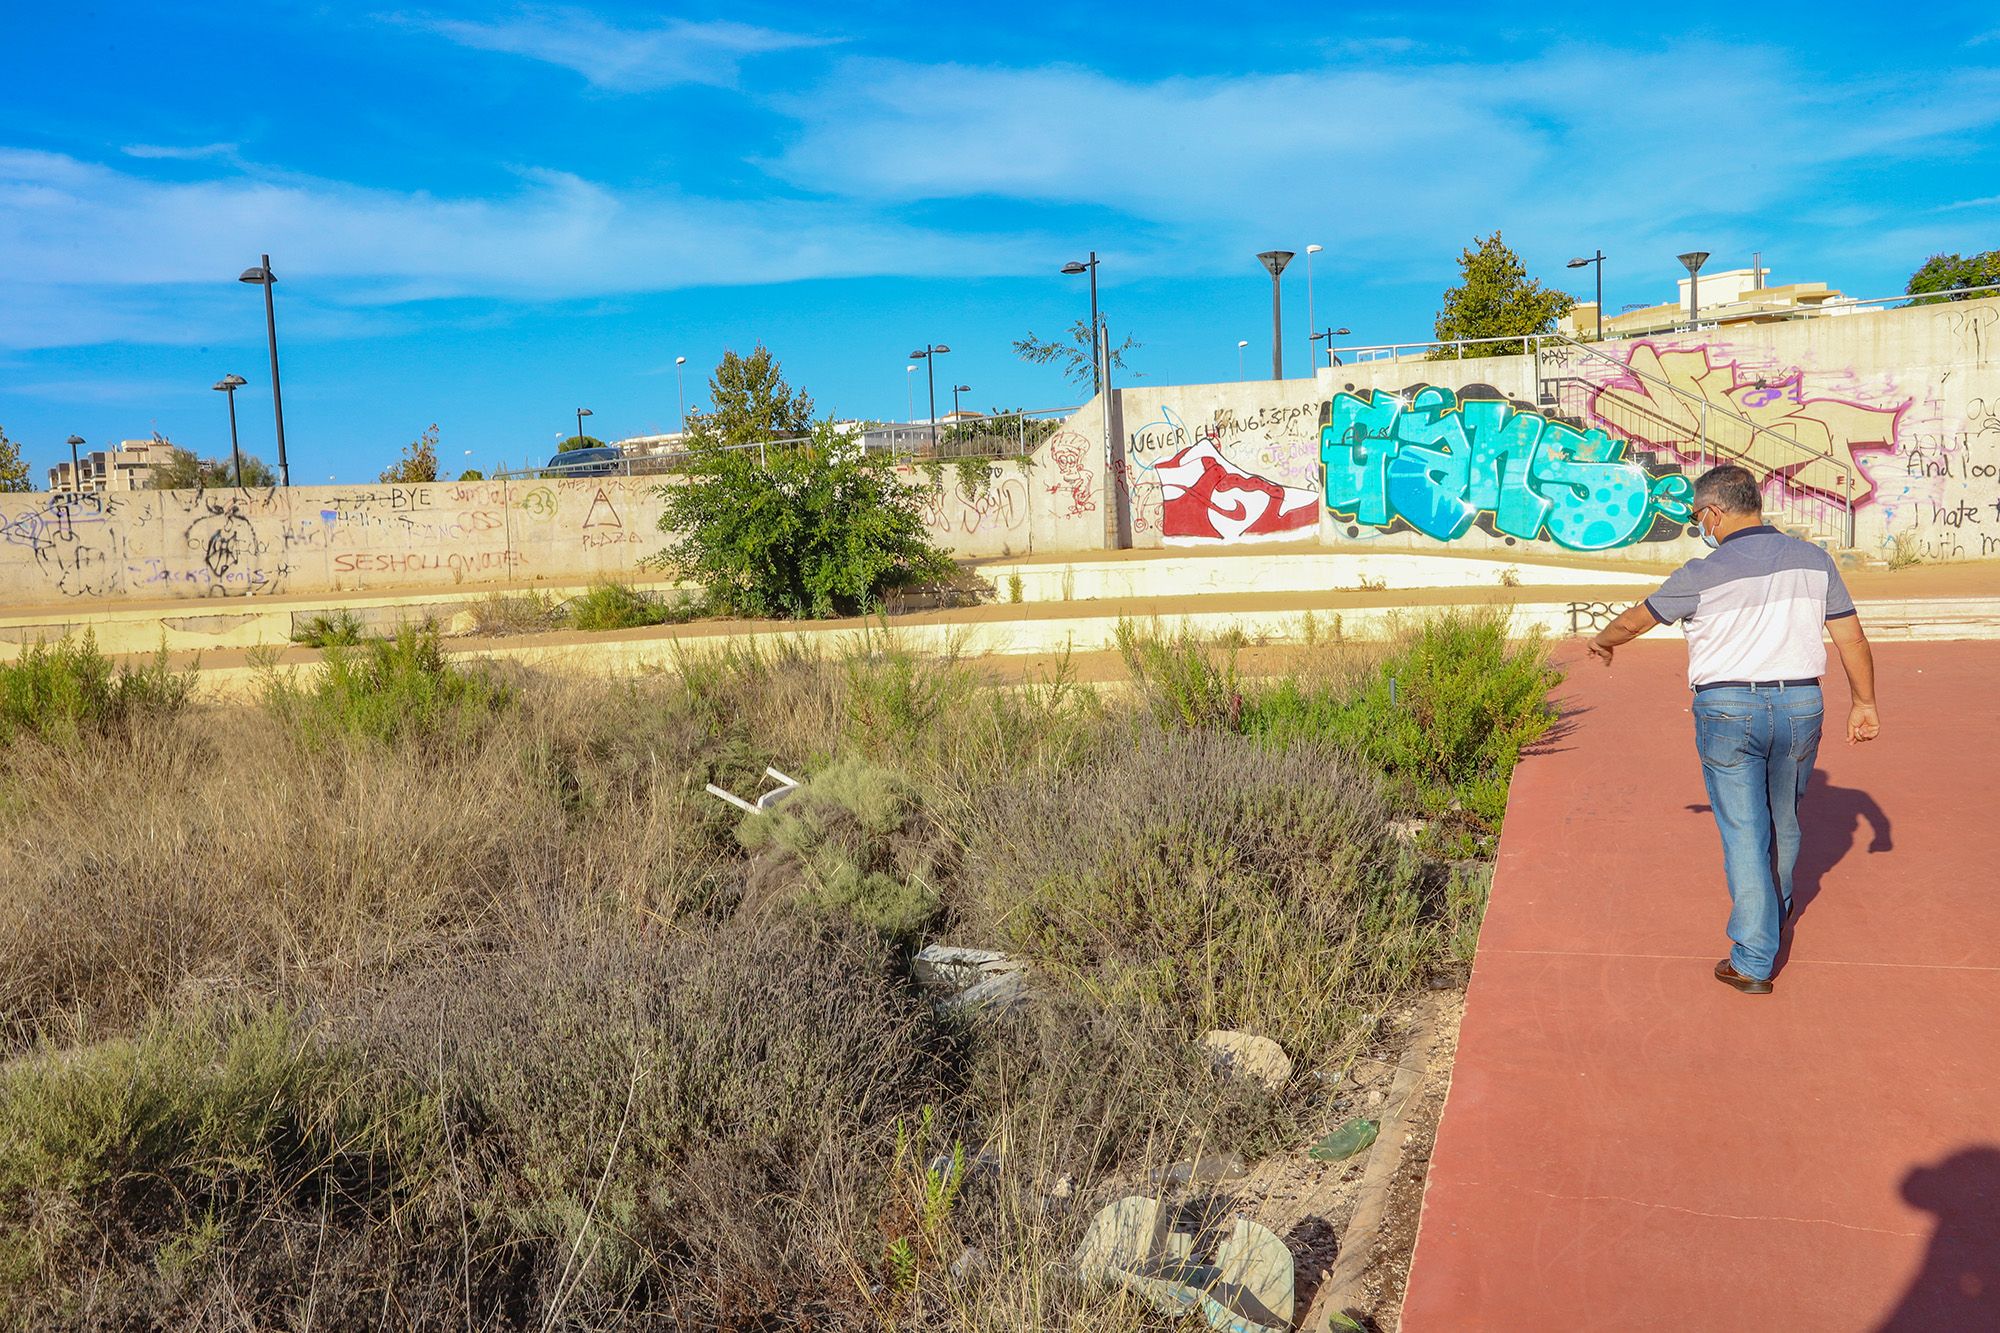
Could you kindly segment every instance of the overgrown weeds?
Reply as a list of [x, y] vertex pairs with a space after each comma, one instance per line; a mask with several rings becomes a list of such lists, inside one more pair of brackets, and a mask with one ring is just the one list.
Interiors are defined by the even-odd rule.
[[357, 645], [365, 638], [365, 627], [361, 619], [351, 611], [344, 609], [334, 613], [316, 613], [297, 626], [290, 637], [294, 643], [316, 648]]
[[[114, 747], [86, 720], [56, 763], [0, 766], [0, 837], [13, 854], [0, 903], [0, 1042], [0, 1278], [18, 1325], [616, 1328], [647, 1320], [687, 1328], [1127, 1329], [1132, 1317], [1059, 1276], [1094, 1207], [1199, 1152], [1259, 1158], [1325, 1132], [1325, 1082], [1420, 981], [1464, 966], [1484, 899], [1484, 868], [1391, 830], [1498, 780], [1535, 730], [1540, 653], [1473, 624], [1416, 629], [1391, 651], [1318, 644], [1279, 681], [1243, 675], [1235, 642], [1127, 634], [1138, 695], [1079, 687], [1063, 669], [1021, 687], [991, 688], [976, 660], [913, 654], [884, 633], [829, 657], [794, 639], [688, 652], [673, 673], [615, 682], [489, 671], [450, 660], [429, 630], [327, 651], [325, 663], [268, 678], [261, 709], [71, 708], [77, 718], [116, 717]], [[937, 941], [1008, 950], [1028, 965], [1029, 1002], [1003, 1017], [946, 1013], [912, 978], [910, 950]], [[1303, 1072], [1277, 1090], [1220, 1076], [1197, 1045], [1207, 1027], [1242, 1028], [1278, 1039]], [[748, 820], [701, 788], [756, 792], [769, 765], [806, 780], [787, 802]]]
[[12, 662], [0, 663], [0, 743], [25, 734], [59, 746], [74, 747], [91, 738], [104, 738], [143, 718], [171, 716], [185, 708], [193, 696], [197, 673], [193, 667], [179, 673], [170, 669], [164, 644], [153, 657], [139, 664], [115, 667], [97, 648], [94, 634], [88, 630], [79, 638], [66, 637], [51, 644], [39, 639]]
[[448, 660], [435, 629], [401, 627], [393, 639], [373, 640], [358, 649], [332, 645], [302, 684], [296, 672], [268, 669], [261, 684], [266, 709], [287, 722], [304, 743], [318, 747], [337, 740], [370, 740], [383, 743], [412, 738], [439, 745], [463, 744], [473, 738], [508, 701], [508, 691], [481, 669], [456, 666]]
[[682, 598], [672, 599], [636, 590], [622, 583], [607, 582], [593, 585], [588, 591], [570, 600], [564, 610], [568, 624], [577, 630], [592, 632], [644, 627], [666, 623], [679, 623], [695, 618], [705, 612], [699, 599]]

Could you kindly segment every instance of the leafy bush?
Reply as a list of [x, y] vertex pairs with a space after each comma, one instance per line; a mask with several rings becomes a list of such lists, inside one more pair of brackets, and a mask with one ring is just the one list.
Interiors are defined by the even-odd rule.
[[537, 592], [510, 594], [495, 592], [478, 601], [472, 602], [468, 608], [474, 633], [485, 635], [500, 635], [538, 632], [554, 628], [558, 618], [557, 604], [547, 593]]
[[12, 662], [0, 664], [0, 743], [25, 733], [65, 747], [78, 744], [87, 734], [105, 735], [142, 716], [161, 716], [181, 711], [193, 697], [197, 675], [194, 667], [179, 673], [170, 669], [164, 644], [152, 658], [137, 666], [114, 666], [97, 648], [94, 633], [87, 630], [80, 639], [64, 638], [52, 644], [38, 640]]
[[684, 599], [672, 603], [654, 594], [638, 591], [622, 583], [607, 582], [597, 584], [566, 604], [569, 623], [578, 630], [596, 632], [648, 626], [691, 619], [699, 610], [697, 605]]
[[1384, 771], [1401, 795], [1427, 815], [1484, 834], [1496, 833], [1504, 816], [1509, 780], [1523, 751], [1548, 733], [1556, 718], [1548, 695], [1561, 676], [1547, 665], [1547, 647], [1538, 637], [1512, 642], [1504, 611], [1437, 615], [1409, 633], [1371, 679], [1351, 697], [1336, 699], [1283, 685], [1245, 705], [1244, 729], [1279, 742], [1305, 734], [1331, 737]]
[[509, 702], [508, 692], [483, 672], [456, 667], [448, 661], [435, 628], [403, 626], [392, 639], [373, 640], [360, 648], [331, 646], [305, 686], [295, 676], [271, 669], [262, 681], [263, 703], [311, 745], [341, 738], [361, 738], [388, 743], [410, 738], [443, 743], [467, 741], [479, 733], [492, 713]]
[[1183, 628], [1168, 638], [1122, 618], [1116, 628], [1116, 644], [1134, 683], [1155, 719], [1163, 725], [1189, 727], [1238, 726], [1244, 702], [1239, 686], [1236, 656], [1244, 640], [1234, 632], [1211, 642]]
[[660, 529], [678, 537], [654, 562], [703, 587], [711, 604], [722, 610], [767, 617], [825, 617], [870, 611], [893, 588], [949, 578], [956, 570], [946, 553], [931, 543], [914, 497], [885, 457], [867, 455], [847, 441], [830, 422], [822, 422], [810, 442], [758, 450], [697, 443], [684, 481], [659, 488], [665, 504]]
[[315, 613], [291, 634], [292, 642], [316, 648], [335, 646], [351, 646], [361, 642], [365, 634], [365, 627], [362, 621], [350, 611], [344, 609], [331, 614]]

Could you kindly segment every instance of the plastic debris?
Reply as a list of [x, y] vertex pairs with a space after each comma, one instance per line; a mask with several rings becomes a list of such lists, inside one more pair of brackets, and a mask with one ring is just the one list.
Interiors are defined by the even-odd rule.
[[993, 951], [932, 944], [920, 951], [912, 961], [912, 971], [920, 984], [956, 992], [939, 1004], [946, 1012], [1003, 1014], [1014, 1011], [1028, 999], [1025, 964]]
[[1379, 1131], [1379, 1122], [1363, 1118], [1355, 1118], [1317, 1142], [1308, 1151], [1308, 1158], [1323, 1162], [1340, 1161], [1359, 1153], [1373, 1144]]
[[712, 783], [705, 785], [706, 792], [750, 814], [766, 813], [794, 794], [800, 785], [798, 781], [768, 766], [764, 774], [780, 784], [759, 796], [754, 804]]
[[1284, 1333], [1291, 1328], [1294, 1309], [1294, 1272], [1291, 1251], [1269, 1230], [1238, 1216], [1227, 1235], [1209, 1249], [1213, 1234], [1176, 1230], [1161, 1200], [1130, 1196], [1104, 1207], [1092, 1221], [1075, 1255], [1075, 1267], [1083, 1280], [1119, 1284], [1170, 1316], [1197, 1312], [1217, 1333]]
[[1293, 1062], [1275, 1041], [1252, 1033], [1228, 1030], [1210, 1030], [1201, 1039], [1215, 1068], [1227, 1075], [1247, 1078], [1275, 1091], [1290, 1080], [1293, 1070]]

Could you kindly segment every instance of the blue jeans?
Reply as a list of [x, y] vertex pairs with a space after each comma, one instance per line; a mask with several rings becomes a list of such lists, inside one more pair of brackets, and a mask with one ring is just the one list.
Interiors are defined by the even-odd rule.
[[1824, 704], [1819, 686], [1720, 688], [1696, 692], [1692, 709], [1706, 788], [1723, 845], [1726, 875], [1733, 906], [1728, 925], [1732, 965], [1743, 975], [1766, 980], [1773, 972], [1783, 922], [1791, 914], [1794, 871], [1802, 842], [1797, 811], [1813, 770], [1820, 739]]

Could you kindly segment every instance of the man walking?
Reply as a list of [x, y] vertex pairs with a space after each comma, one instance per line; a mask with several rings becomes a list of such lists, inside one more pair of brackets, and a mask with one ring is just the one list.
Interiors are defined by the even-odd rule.
[[1687, 563], [1642, 603], [1628, 609], [1590, 641], [1589, 651], [1610, 666], [1616, 648], [1661, 624], [1683, 623], [1688, 647], [1696, 744], [1713, 815], [1720, 832], [1732, 905], [1727, 931], [1734, 947], [1715, 969], [1717, 979], [1747, 994], [1769, 994], [1782, 927], [1792, 913], [1793, 876], [1802, 838], [1797, 812], [1818, 755], [1823, 708], [1820, 680], [1827, 664], [1821, 626], [1834, 641], [1849, 683], [1848, 743], [1872, 741], [1879, 733], [1871, 650], [1837, 567], [1827, 551], [1764, 524], [1757, 481], [1748, 469], [1728, 463], [1709, 470], [1695, 484], [1692, 519], [1714, 553]]

